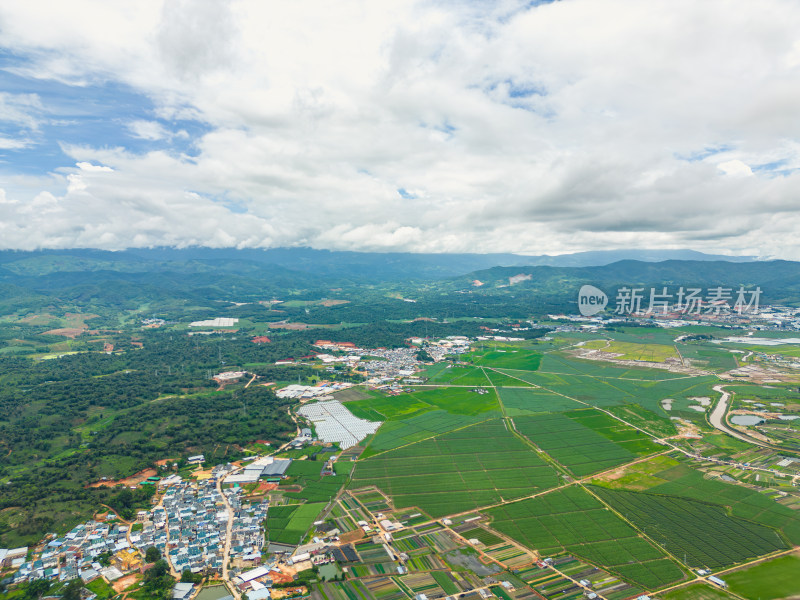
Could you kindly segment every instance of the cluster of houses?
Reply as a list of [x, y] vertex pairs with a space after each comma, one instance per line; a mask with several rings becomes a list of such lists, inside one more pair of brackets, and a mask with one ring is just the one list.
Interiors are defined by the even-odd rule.
[[28, 548], [20, 548], [9, 551], [0, 550], [0, 564], [18, 569], [12, 579], [16, 583], [40, 579], [67, 581], [78, 578], [87, 583], [101, 576], [111, 581], [122, 577], [125, 572], [142, 568], [143, 564], [141, 556], [132, 545], [128, 526], [124, 524], [92, 520], [75, 527], [64, 536], [54, 537], [45, 543], [41, 552], [28, 559]]
[[[29, 548], [0, 549], [0, 567], [16, 569], [10, 582], [17, 583], [39, 579], [66, 581], [78, 578], [87, 583], [99, 577], [112, 582], [131, 572], [143, 572], [150, 566], [144, 562], [144, 554], [149, 547], [156, 547], [178, 573], [188, 569], [193, 572], [222, 572], [229, 521], [230, 525], [230, 546], [228, 558], [234, 565], [234, 571], [261, 563], [264, 532], [262, 525], [267, 516], [267, 501], [251, 505], [242, 499], [242, 489], [236, 484], [220, 493], [216, 486], [217, 478], [225, 478], [233, 468], [230, 464], [214, 467], [209, 478], [192, 484], [177, 477], [170, 479], [160, 504], [148, 511], [140, 511], [133, 526], [118, 522], [107, 522], [101, 518], [78, 525], [64, 536], [48, 538], [36, 552], [29, 552]], [[257, 466], [260, 475], [269, 469], [282, 476], [290, 461], [270, 458]]]
[[216, 487], [216, 479], [212, 478], [194, 485], [184, 482], [172, 486], [165, 492], [162, 505], [152, 510], [152, 518], [157, 529], [165, 522], [169, 533], [167, 556], [169, 561], [178, 573], [188, 569], [193, 572], [212, 571], [222, 572], [229, 518], [233, 520], [231, 532], [230, 559], [260, 560], [264, 534], [260, 524], [266, 519], [267, 503], [263, 502], [254, 506], [242, 504], [241, 488], [235, 487], [224, 490], [230, 511]]

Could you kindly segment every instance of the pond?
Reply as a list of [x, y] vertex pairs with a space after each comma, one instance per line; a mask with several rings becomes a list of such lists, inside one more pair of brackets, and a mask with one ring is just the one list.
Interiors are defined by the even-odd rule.
[[736, 425], [747, 426], [751, 426], [758, 425], [765, 422], [765, 419], [754, 415], [735, 415], [730, 418], [731, 423]]

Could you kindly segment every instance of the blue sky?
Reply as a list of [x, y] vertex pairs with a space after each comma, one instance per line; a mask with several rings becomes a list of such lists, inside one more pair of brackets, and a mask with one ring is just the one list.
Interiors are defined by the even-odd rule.
[[[7, 51], [0, 54], [0, 90], [9, 95], [35, 95], [41, 105], [30, 112], [36, 125], [27, 125], [12, 121], [0, 121], [0, 136], [13, 139], [23, 139], [30, 142], [24, 148], [0, 150], [3, 173], [39, 175], [73, 163], [61, 148], [63, 144], [114, 148], [119, 146], [133, 153], [161, 150], [190, 155], [195, 154], [194, 140], [210, 129], [207, 125], [197, 120], [164, 120], [157, 117], [154, 103], [147, 95], [129, 86], [114, 80], [99, 81], [79, 86], [18, 74], [31, 66], [24, 58]], [[140, 121], [156, 123], [170, 136], [160, 139], [147, 139], [131, 129], [131, 124]]]
[[726, 0], [661, 0], [632, 4], [623, 0], [524, 1], [425, 1], [265, 3], [254, 0], [143, 0], [137, 3], [44, 1], [0, 4], [0, 245], [7, 248], [184, 245], [259, 247], [302, 245], [329, 249], [554, 253], [624, 247], [675, 248], [799, 258], [800, 207], [796, 200], [800, 163], [800, 6], [789, 0], [741, 4], [733, 12]]

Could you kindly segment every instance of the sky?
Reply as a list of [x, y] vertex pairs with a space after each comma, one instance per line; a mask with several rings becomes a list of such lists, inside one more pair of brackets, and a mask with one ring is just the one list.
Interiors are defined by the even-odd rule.
[[712, 0], [412, 1], [112, 0], [0, 2], [0, 247], [22, 249], [88, 247], [110, 249], [157, 246], [264, 247], [306, 246], [336, 250], [553, 254], [585, 250], [625, 248], [689, 248], [710, 252], [800, 259], [800, 58], [800, 4], [793, 0]]

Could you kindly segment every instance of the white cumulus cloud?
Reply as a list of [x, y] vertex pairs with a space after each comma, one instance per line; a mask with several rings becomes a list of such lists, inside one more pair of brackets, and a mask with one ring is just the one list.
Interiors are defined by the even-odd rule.
[[[342, 249], [551, 253], [631, 245], [676, 247], [800, 257], [794, 230], [800, 227], [800, 208], [795, 201], [800, 175], [800, 62], [800, 4], [786, 0], [739, 3], [734, 11], [726, 0], [655, 0], [638, 4], [620, 0], [573, 0], [530, 6], [523, 2], [480, 3], [389, 0], [380, 2], [142, 1], [132, 5], [76, 0], [70, 2], [4, 3], [0, 8], [0, 46], [27, 61], [14, 72], [43, 81], [86, 87], [112, 82], [147, 97], [153, 106], [152, 119], [131, 118], [122, 107], [117, 119], [135, 144], [158, 142], [162, 148], [116, 147], [103, 140], [58, 140], [67, 157], [62, 167], [34, 178], [21, 174], [9, 178], [2, 243], [10, 247], [49, 246], [209, 245], [251, 246], [304, 245]], [[34, 130], [41, 116], [39, 95], [0, 96], [0, 119]], [[56, 202], [40, 215], [27, 211], [45, 192]], [[187, 119], [200, 122], [195, 130], [178, 122]], [[7, 135], [0, 148], [24, 137]]]

